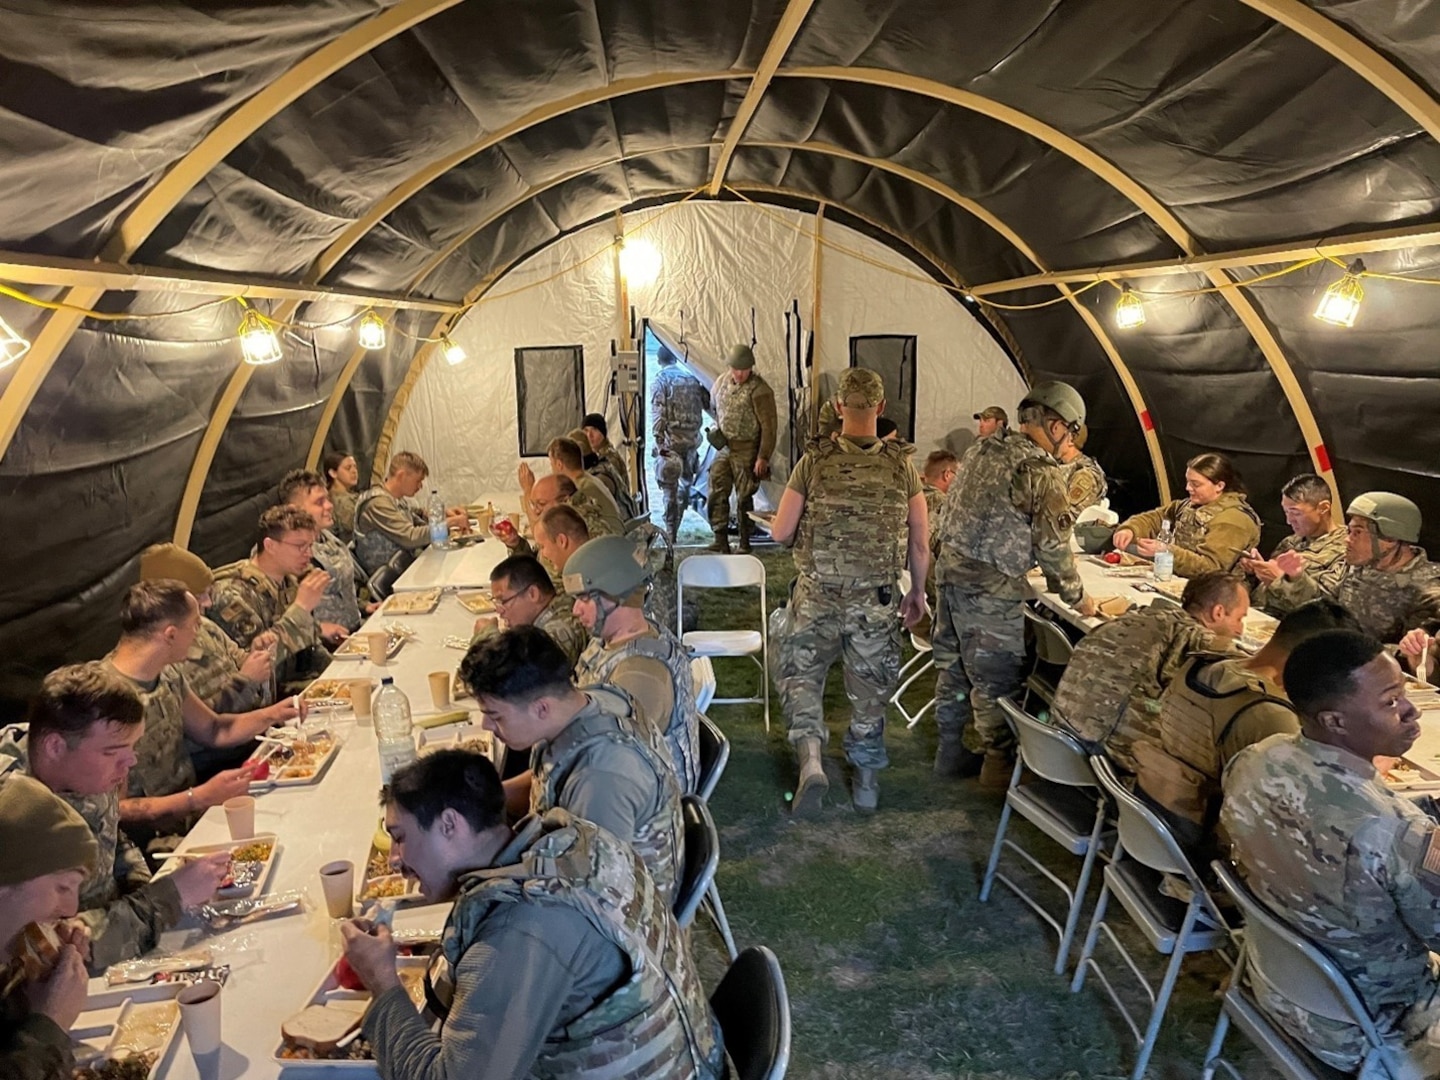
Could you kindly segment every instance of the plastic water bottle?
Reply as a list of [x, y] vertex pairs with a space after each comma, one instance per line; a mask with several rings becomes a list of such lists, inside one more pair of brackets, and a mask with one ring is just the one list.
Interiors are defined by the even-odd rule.
[[446, 507], [437, 489], [432, 489], [430, 496], [428, 510], [428, 518], [431, 544], [435, 547], [444, 549], [449, 546], [449, 529], [446, 517]]
[[1153, 578], [1157, 581], [1168, 581], [1172, 579], [1174, 563], [1173, 556], [1170, 546], [1173, 537], [1172, 524], [1167, 518], [1163, 523], [1160, 533], [1157, 539], [1158, 548], [1153, 557]]
[[387, 784], [398, 769], [414, 761], [417, 755], [414, 740], [410, 704], [407, 697], [394, 683], [393, 677], [385, 676], [375, 696], [372, 709], [380, 759], [382, 783]]

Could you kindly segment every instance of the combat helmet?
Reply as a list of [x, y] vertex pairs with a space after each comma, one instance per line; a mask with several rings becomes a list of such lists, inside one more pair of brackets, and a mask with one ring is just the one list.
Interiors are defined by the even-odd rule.
[[598, 592], [618, 599], [626, 597], [645, 585], [650, 577], [643, 550], [632, 540], [623, 536], [601, 536], [590, 540], [581, 546], [566, 560], [563, 576], [563, 586], [568, 595], [581, 596]]
[[737, 344], [730, 349], [727, 361], [729, 367], [738, 370], [744, 370], [753, 369], [755, 365], [755, 357], [750, 346], [743, 344]]
[[1040, 405], [1059, 415], [1075, 431], [1086, 422], [1086, 407], [1083, 398], [1073, 387], [1066, 383], [1058, 381], [1048, 381], [1034, 385], [1026, 394], [1021, 403], [1022, 407], [1028, 404]]
[[1347, 518], [1359, 517], [1372, 523], [1382, 538], [1418, 544], [1422, 520], [1421, 512], [1418, 506], [1407, 498], [1390, 492], [1374, 491], [1362, 494], [1351, 501], [1346, 511]]

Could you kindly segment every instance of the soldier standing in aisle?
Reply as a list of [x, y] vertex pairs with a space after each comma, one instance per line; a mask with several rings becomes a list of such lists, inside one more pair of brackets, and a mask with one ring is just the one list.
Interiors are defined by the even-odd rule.
[[[823, 695], [827, 674], [836, 659], [843, 657], [845, 686], [853, 709], [844, 748], [854, 771], [852, 798], [857, 809], [874, 810], [878, 803], [878, 771], [889, 764], [883, 737], [886, 708], [899, 676], [901, 618], [912, 627], [924, 613], [924, 582], [929, 561], [927, 511], [919, 475], [903, 446], [877, 438], [875, 425], [885, 397], [881, 376], [865, 368], [850, 368], [841, 377], [839, 403], [842, 428], [837, 438], [820, 440], [796, 463], [772, 524], [772, 536], [781, 543], [792, 544], [798, 574], [790, 605], [792, 622], [783, 640], [778, 643], [778, 689], [801, 770], [792, 812], [804, 816], [819, 809], [828, 786], [820, 756], [830, 734], [824, 720]], [[901, 598], [897, 579], [907, 552], [912, 576], [910, 591]], [[909, 539], [904, 554], [895, 542], [903, 527]]]
[[777, 422], [774, 392], [760, 375], [754, 372], [755, 359], [751, 347], [742, 344], [732, 347], [728, 360], [730, 370], [717, 378], [711, 391], [712, 409], [718, 425], [706, 435], [719, 451], [711, 466], [708, 502], [710, 523], [716, 537], [709, 550], [729, 554], [729, 502], [732, 488], [737, 496], [738, 551], [749, 552], [752, 524], [748, 516], [753, 504], [753, 496], [759, 481], [770, 473], [769, 459], [775, 447]]
[[660, 366], [651, 391], [650, 403], [654, 454], [657, 458], [656, 479], [664, 495], [664, 524], [672, 546], [676, 543], [679, 530], [698, 470], [698, 448], [704, 412], [709, 403], [708, 393], [701, 382], [678, 364], [675, 355], [662, 345], [658, 350], [657, 361]]
[[1003, 787], [1008, 780], [1013, 740], [997, 700], [1019, 691], [1025, 650], [1022, 606], [1029, 592], [1024, 576], [1037, 561], [1045, 573], [1047, 587], [1086, 616], [1095, 613], [1094, 601], [1085, 595], [1069, 548], [1075, 514], [1069, 502], [1067, 471], [1056, 458], [1085, 422], [1085, 404], [1073, 387], [1058, 381], [1035, 385], [1019, 407], [1019, 431], [1000, 430], [977, 441], [964, 455], [940, 525], [940, 552], [937, 569], [938, 601], [933, 642], [937, 672], [936, 711], [940, 740], [934, 765], [936, 774], [953, 777], [980, 772], [982, 785]]

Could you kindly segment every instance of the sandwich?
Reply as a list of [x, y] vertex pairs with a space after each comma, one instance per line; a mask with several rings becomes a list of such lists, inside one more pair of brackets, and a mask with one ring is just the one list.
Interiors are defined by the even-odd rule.
[[23, 929], [17, 953], [26, 982], [34, 982], [46, 979], [59, 963], [62, 945], [54, 924], [30, 923]]

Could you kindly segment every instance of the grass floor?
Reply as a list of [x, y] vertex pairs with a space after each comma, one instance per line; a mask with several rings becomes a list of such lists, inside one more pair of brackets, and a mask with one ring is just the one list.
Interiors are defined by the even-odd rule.
[[[933, 718], [908, 731], [893, 709], [887, 738], [892, 764], [882, 775], [880, 812], [861, 816], [848, 803], [848, 770], [840, 747], [849, 709], [836, 665], [825, 693], [831, 740], [825, 759], [832, 786], [825, 811], [814, 822], [792, 822], [785, 802], [796, 777], [780, 705], [772, 697], [771, 732], [766, 734], [759, 706], [714, 706], [709, 712], [730, 737], [733, 755], [711, 803], [723, 842], [718, 882], [737, 944], [768, 944], [781, 958], [793, 1012], [793, 1047], [789, 1076], [802, 1080], [889, 1080], [901, 1078], [1080, 1078], [1129, 1076], [1136, 1046], [1113, 1004], [1093, 977], [1077, 995], [1069, 993], [1069, 978], [1051, 973], [1056, 939], [1028, 907], [1002, 887], [983, 905], [977, 898], [1003, 800], [998, 793], [981, 792], [973, 781], [938, 781], [929, 770], [935, 741]], [[1214, 994], [1225, 970], [1219, 959], [1201, 955], [1188, 960], [1147, 1075], [1165, 1079], [1198, 1076], [1218, 1010]], [[703, 594], [699, 622], [706, 627], [743, 625], [754, 616], [754, 602]], [[1078, 862], [1019, 819], [1011, 832], [1061, 875], [1073, 879]], [[702, 916], [695, 933], [696, 952], [709, 986], [719, 979], [726, 962], [719, 939]], [[773, 547], [756, 549], [767, 568], [771, 607], [783, 600], [794, 570], [788, 552]], [[755, 667], [744, 660], [716, 664], [721, 694], [753, 686]], [[1233, 1034], [1230, 1054], [1250, 1077], [1272, 1076]], [[1162, 964], [1135, 931], [1121, 936], [1157, 980]], [[928, 679], [913, 689], [916, 708], [931, 695]], [[1098, 889], [1098, 872], [1080, 935]], [[1140, 1005], [1138, 992], [1124, 995], [1134, 1008]]]

